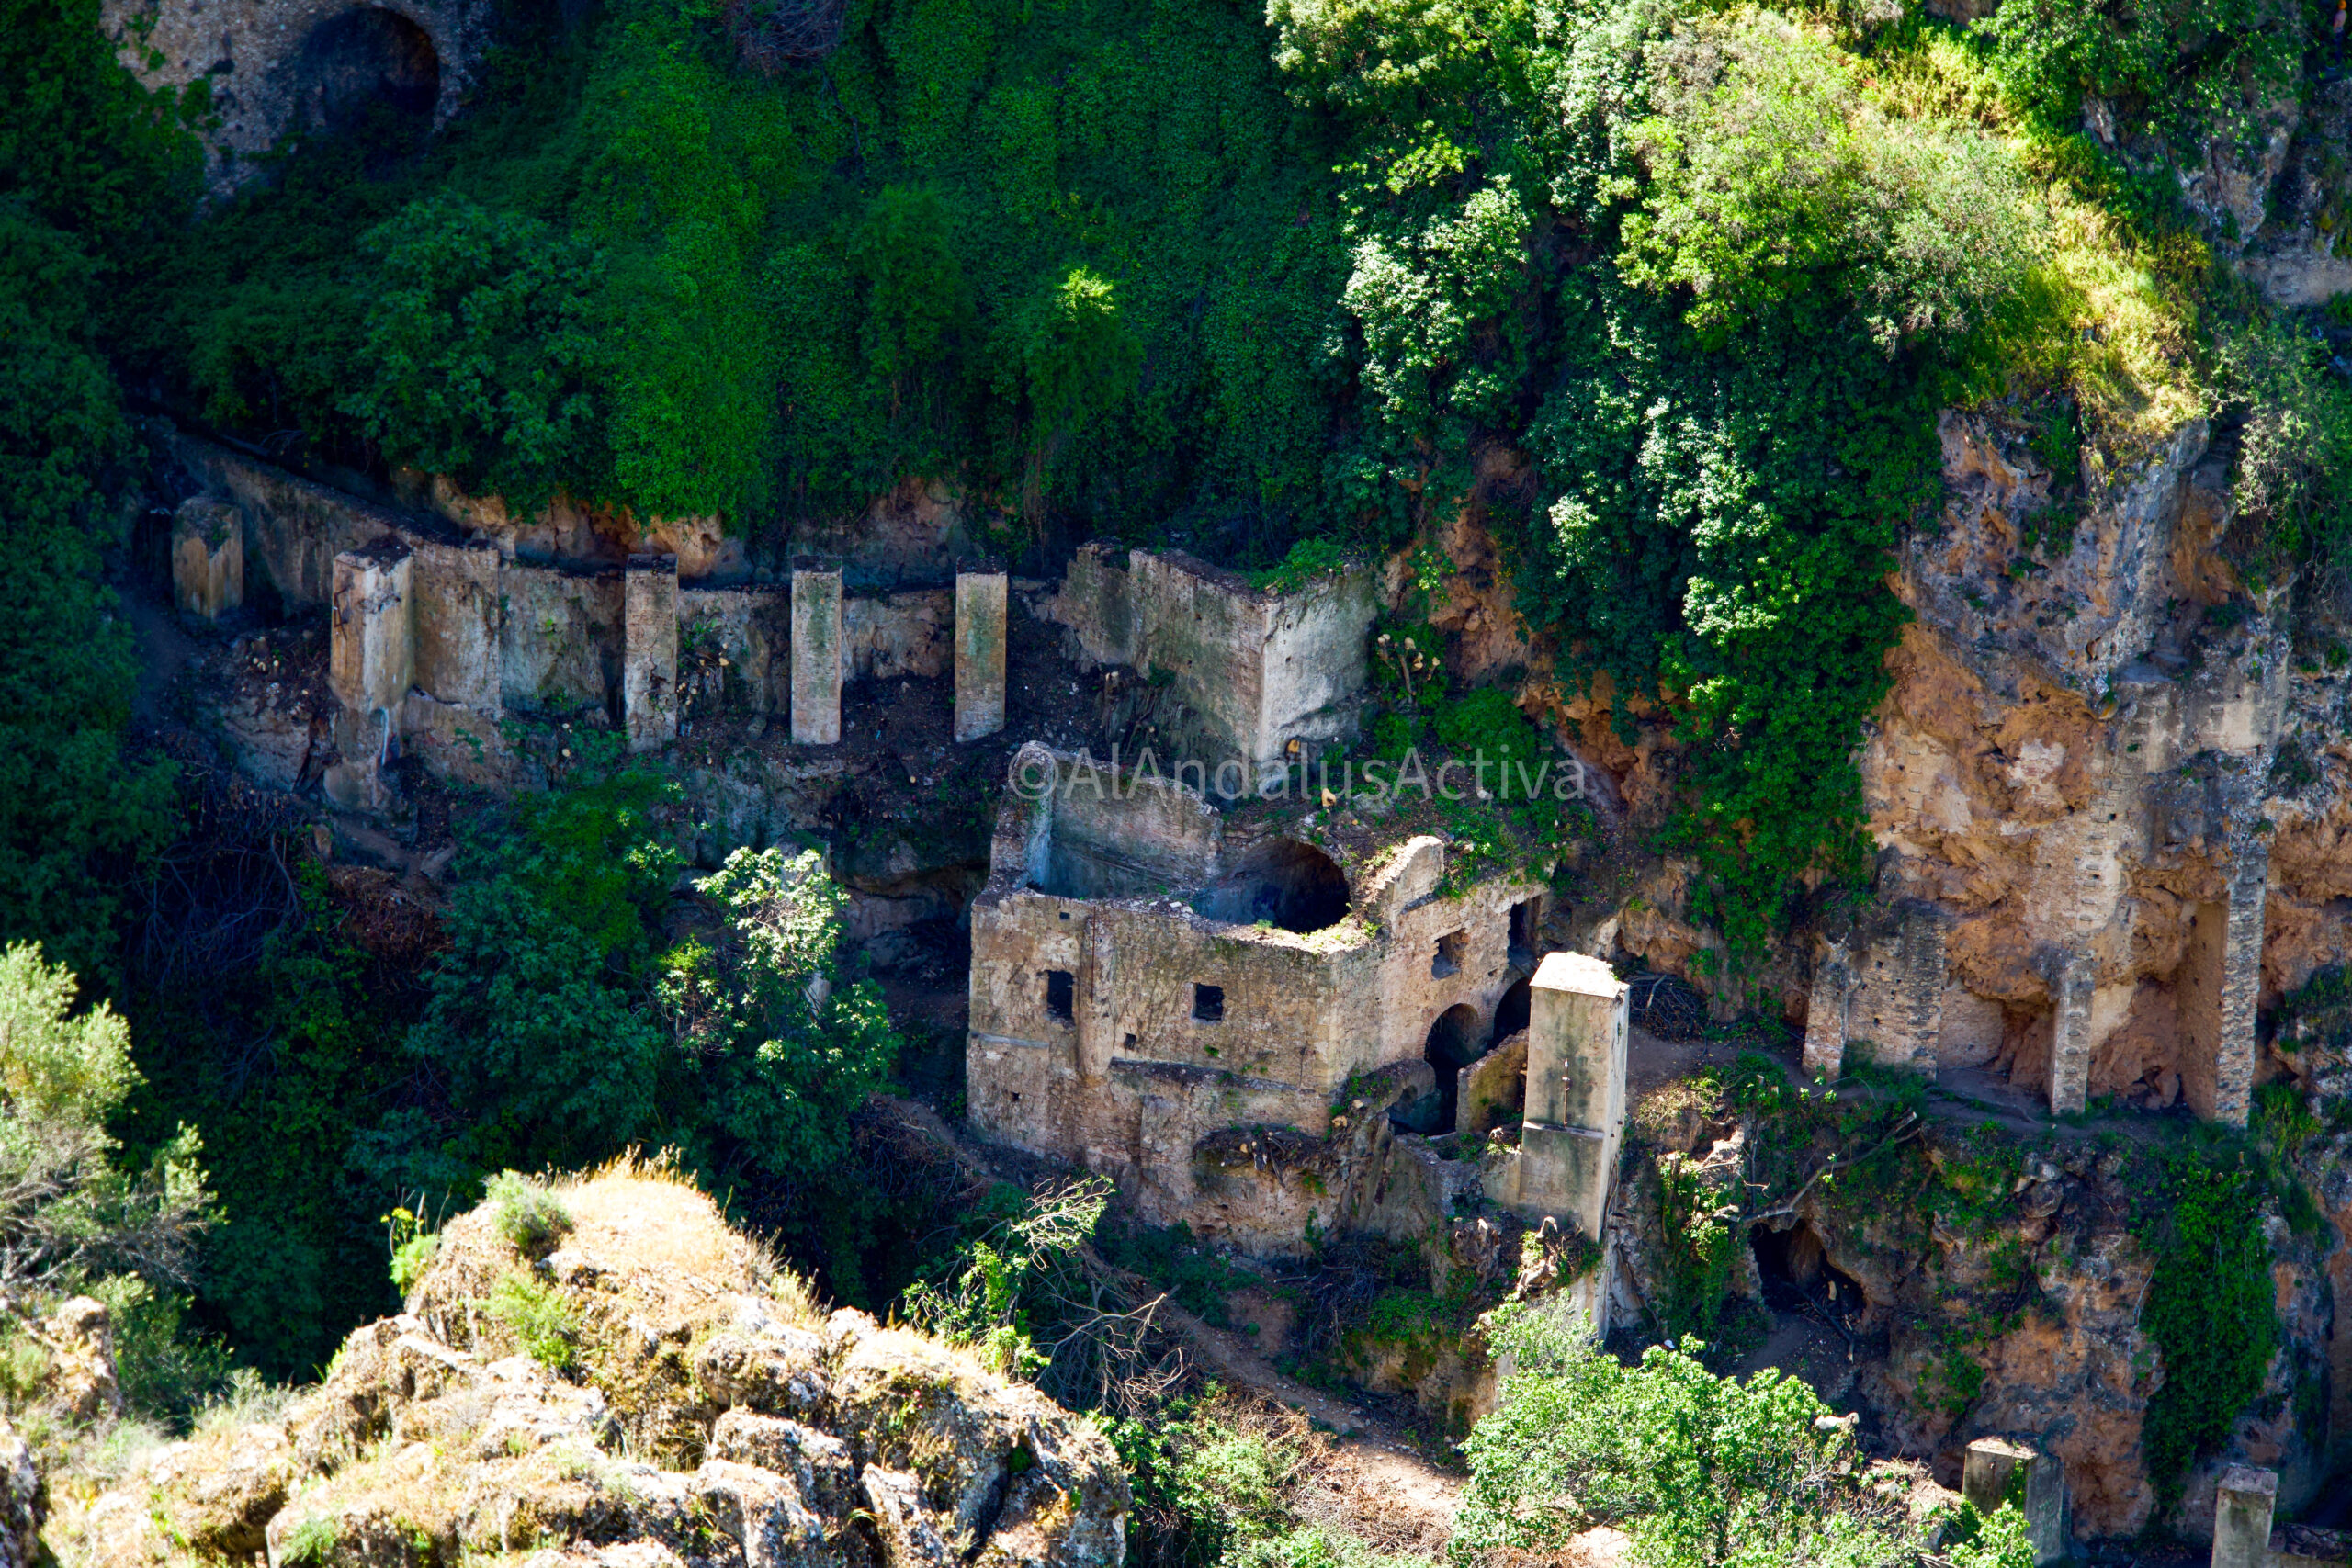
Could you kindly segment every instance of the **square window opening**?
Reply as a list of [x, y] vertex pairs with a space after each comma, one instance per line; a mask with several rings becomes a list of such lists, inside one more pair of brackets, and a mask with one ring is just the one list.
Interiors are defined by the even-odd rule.
[[1192, 1017], [1197, 1022], [1221, 1022], [1225, 1015], [1225, 996], [1221, 987], [1199, 984], [1194, 984]]
[[1464, 959], [1466, 940], [1464, 931], [1458, 931], [1438, 939], [1431, 964], [1432, 977], [1448, 977], [1459, 972]]
[[1074, 976], [1067, 971], [1051, 970], [1045, 972], [1046, 1009], [1049, 1018], [1069, 1022], [1074, 1016]]

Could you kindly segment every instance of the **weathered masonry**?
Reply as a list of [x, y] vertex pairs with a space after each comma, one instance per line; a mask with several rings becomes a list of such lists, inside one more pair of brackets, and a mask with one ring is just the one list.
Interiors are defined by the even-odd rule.
[[1568, 1218], [1588, 1239], [1600, 1239], [1611, 1197], [1624, 1122], [1630, 1017], [1628, 988], [1605, 962], [1588, 955], [1555, 952], [1545, 956], [1533, 976], [1527, 1041], [1524, 1112], [1518, 1146], [1498, 1151], [1486, 1160], [1481, 1175], [1487, 1198], [1534, 1222], [1549, 1215]]
[[989, 884], [973, 905], [967, 1089], [972, 1123], [993, 1138], [1119, 1179], [1150, 1217], [1267, 1250], [1295, 1249], [1312, 1226], [1342, 1227], [1363, 1195], [1304, 1168], [1293, 1179], [1269, 1168], [1286, 1140], [1325, 1140], [1396, 1104], [1399, 1123], [1426, 1132], [1453, 1131], [1459, 1077], [1497, 1037], [1524, 1029], [1543, 886], [1506, 876], [1447, 891], [1445, 845], [1430, 836], [1410, 839], [1354, 885], [1319, 848], [1296, 837], [1242, 835], [1199, 792], [1163, 779], [1126, 773], [1033, 744], [1018, 754], [993, 842]]
[[1159, 744], [1216, 767], [1230, 758], [1255, 769], [1279, 768], [1291, 757], [1292, 744], [1311, 748], [1352, 736], [1367, 675], [1367, 635], [1375, 613], [1372, 574], [1357, 567], [1282, 594], [1254, 589], [1242, 578], [1175, 552], [1119, 551], [1102, 543], [1081, 545], [1064, 579], [1056, 615], [1071, 632], [1081, 670], [1120, 664], [1169, 682], [1185, 717]]
[[1007, 579], [1001, 573], [963, 574], [955, 587], [846, 596], [840, 570], [809, 562], [786, 583], [682, 581], [677, 556], [647, 552], [605, 560], [533, 558], [517, 551], [514, 529], [470, 531], [436, 517], [393, 512], [187, 435], [173, 435], [170, 457], [204, 492], [178, 508], [170, 544], [175, 596], [186, 615], [214, 621], [261, 592], [281, 607], [333, 608], [332, 662], [369, 673], [332, 683], [344, 710], [334, 727], [345, 764], [328, 774], [329, 797], [348, 809], [384, 807], [382, 764], [406, 748], [437, 774], [472, 784], [503, 784], [510, 761], [500, 722], [511, 714], [561, 716], [590, 709], [618, 728], [631, 751], [659, 750], [715, 709], [789, 719], [795, 741], [825, 746], [840, 740], [842, 685], [850, 678], [942, 677], [956, 670], [958, 738], [974, 739], [1002, 728]]
[[484, 0], [105, 0], [100, 23], [118, 44], [123, 63], [149, 88], [184, 88], [202, 83], [209, 113], [202, 130], [214, 191], [223, 193], [265, 166], [259, 158], [298, 128], [336, 128], [372, 112], [439, 127], [461, 103], [494, 30], [496, 7]]

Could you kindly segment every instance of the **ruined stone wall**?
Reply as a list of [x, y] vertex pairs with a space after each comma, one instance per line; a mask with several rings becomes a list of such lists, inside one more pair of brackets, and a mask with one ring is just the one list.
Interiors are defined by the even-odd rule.
[[[1942, 424], [1950, 502], [1940, 529], [1908, 545], [1895, 588], [1918, 615], [1889, 660], [1896, 681], [1862, 754], [1865, 795], [1882, 853], [1880, 910], [1816, 954], [1806, 1060], [1818, 1065], [1844, 1040], [1870, 1040], [1925, 1070], [1988, 1067], [2069, 1109], [2102, 1094], [2158, 1107], [2186, 1096], [2200, 1114], [2239, 1122], [2256, 1073], [2255, 1000], [2341, 948], [2346, 930], [2326, 846], [2337, 844], [2352, 769], [2335, 735], [2346, 700], [2345, 675], [2291, 657], [2287, 589], [2245, 592], [2221, 547], [2233, 522], [2225, 464], [2206, 453], [2204, 427], [2192, 423], [2150, 457], [2110, 473], [2086, 460], [2089, 505], [2064, 558], [2036, 570], [2009, 570], [2057, 478], [2038, 468], [2019, 430], [1988, 414], [1947, 414]], [[2283, 746], [2294, 748], [2316, 775], [2303, 801], [2276, 801], [2271, 775]], [[2273, 851], [2285, 841], [2295, 881], [2280, 878]], [[1939, 959], [1924, 942], [1928, 917], [1942, 932]]]
[[1174, 742], [1214, 767], [1230, 756], [1261, 768], [1282, 766], [1291, 739], [1315, 748], [1354, 734], [1355, 706], [1366, 681], [1365, 639], [1374, 616], [1374, 583], [1371, 572], [1357, 569], [1282, 596], [1255, 590], [1244, 579], [1177, 552], [1131, 551], [1120, 561], [1112, 547], [1096, 542], [1080, 547], [1055, 602], [1054, 616], [1069, 628], [1082, 668], [1119, 663], [1171, 679], [1173, 694], [1190, 716]]
[[[491, 788], [505, 784], [511, 761], [498, 724], [506, 715], [591, 711], [636, 727], [639, 740], [656, 744], [699, 714], [718, 709], [779, 716], [789, 708], [789, 590], [782, 584], [689, 582], [689, 565], [718, 572], [740, 567], [740, 547], [693, 518], [647, 528], [556, 504], [521, 526], [498, 503], [418, 483], [409, 487], [431, 510], [400, 510], [331, 488], [158, 422], [153, 434], [176, 488], [212, 498], [236, 525], [249, 573], [288, 614], [324, 609], [332, 593], [335, 559], [390, 536], [411, 548], [414, 687], [398, 715], [401, 730], [436, 774]], [[954, 596], [946, 589], [913, 589], [843, 601], [843, 677], [853, 679], [944, 678], [952, 661]], [[686, 547], [678, 567], [656, 566], [664, 588], [640, 607], [638, 658], [632, 659], [628, 587], [629, 561], [660, 563], [666, 554], [627, 556], [626, 545], [668, 540]]]
[[[1473, 1040], [1483, 1045], [1503, 996], [1530, 963], [1510, 947], [1512, 906], [1541, 897], [1539, 886], [1501, 880], [1444, 894], [1444, 846], [1432, 837], [1413, 839], [1363, 881], [1345, 919], [1310, 932], [1211, 919], [1194, 911], [1201, 886], [1250, 861], [1263, 841], [1227, 842], [1223, 818], [1195, 793], [1163, 781], [1122, 779], [1034, 744], [1018, 755], [991, 848], [990, 884], [973, 903], [967, 1089], [974, 1124], [994, 1138], [1116, 1177], [1157, 1222], [1184, 1221], [1255, 1250], [1295, 1250], [1310, 1216], [1327, 1227], [1361, 1197], [1300, 1178], [1329, 1162], [1306, 1147], [1368, 1116], [1381, 1120], [1399, 1092], [1424, 1099], [1436, 1080], [1423, 1055], [1433, 1025], [1452, 1009], [1469, 1012]], [[1058, 777], [1056, 790], [1023, 792], [1021, 780]]]

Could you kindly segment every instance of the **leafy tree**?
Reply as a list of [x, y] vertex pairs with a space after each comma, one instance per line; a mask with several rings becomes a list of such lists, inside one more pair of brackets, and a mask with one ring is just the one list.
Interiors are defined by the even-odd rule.
[[739, 850], [698, 890], [723, 913], [715, 942], [689, 940], [664, 956], [656, 992], [673, 1038], [662, 1102], [668, 1113], [666, 1134], [718, 1190], [742, 1169], [774, 1180], [831, 1167], [847, 1151], [847, 1119], [887, 1081], [898, 1046], [878, 991], [869, 981], [851, 981], [842, 964], [841, 910], [846, 900], [813, 851], [794, 854]]
[[456, 476], [471, 489], [501, 494], [518, 506], [537, 506], [560, 487], [594, 494], [608, 488], [611, 458], [600, 446], [604, 417], [597, 392], [604, 364], [589, 318], [590, 302], [601, 281], [602, 257], [582, 242], [560, 236], [537, 219], [488, 210], [459, 194], [447, 194], [413, 204], [361, 239], [370, 277], [361, 362], [372, 367], [372, 380], [343, 404], [394, 459]]
[[171, 825], [168, 765], [129, 763], [120, 746], [137, 672], [132, 637], [104, 579], [108, 551], [122, 536], [121, 491], [137, 456], [107, 369], [83, 341], [94, 265], [65, 234], [29, 220], [21, 206], [0, 204], [0, 545], [11, 565], [0, 578], [0, 937], [41, 939], [73, 965], [96, 976], [109, 975], [129, 862], [159, 845]]
[[452, 944], [429, 978], [431, 999], [406, 1048], [442, 1078], [449, 1106], [460, 1121], [439, 1150], [455, 1167], [413, 1157], [395, 1170], [402, 1185], [443, 1187], [458, 1172], [592, 1165], [643, 1138], [657, 1122], [656, 1095], [668, 1043], [646, 1006], [645, 989], [657, 916], [677, 866], [675, 852], [660, 835], [652, 813], [674, 795], [675, 786], [642, 771], [623, 769], [515, 802], [511, 821], [473, 834], [466, 862], [469, 874], [452, 897], [447, 924]]
[[195, 1131], [185, 1128], [141, 1170], [124, 1169], [113, 1157], [119, 1146], [105, 1124], [137, 1083], [124, 1021], [104, 1004], [75, 1017], [70, 1012], [76, 987], [70, 970], [43, 963], [39, 947], [20, 942], [0, 951], [0, 1299], [31, 1294], [51, 1297], [85, 1287], [102, 1274], [134, 1273], [157, 1282], [184, 1280], [191, 1240], [212, 1217]]
[[1123, 321], [1112, 282], [1080, 265], [1069, 267], [1031, 308], [1021, 346], [1022, 380], [1041, 442], [1073, 434], [1131, 393], [1142, 358], [1141, 344]]
[[2123, 123], [2145, 122], [2190, 157], [2202, 157], [2204, 137], [2219, 132], [2241, 141], [2259, 139], [2279, 94], [2296, 80], [2302, 61], [2304, 8], [2260, 0], [2165, 0], [2160, 4], [2120, 4], [2114, 0], [2030, 0], [2023, 6], [2004, 6], [1981, 24], [1993, 44], [1992, 66], [2013, 99], [2028, 115], [2063, 134], [2078, 129], [2086, 96], [2109, 100]]
[[1688, 319], [1714, 343], [1765, 313], [1826, 314], [1859, 309], [1882, 347], [1923, 333], [1953, 335], [1979, 321], [2017, 288], [2031, 257], [2024, 188], [2014, 164], [1996, 144], [1974, 130], [1889, 119], [1863, 101], [1849, 58], [1823, 33], [1766, 11], [1688, 23], [1652, 55], [1651, 115], [1629, 130], [1649, 175], [1638, 207], [1624, 217], [1623, 265], [1629, 278], [1653, 288], [1688, 288], [1692, 300]]
[[877, 193], [851, 240], [851, 262], [868, 294], [864, 340], [875, 371], [890, 383], [894, 405], [913, 378], [939, 367], [971, 311], [968, 285], [949, 239], [950, 216], [939, 194], [928, 188], [888, 186]]
[[1903, 1506], [1864, 1487], [1858, 1458], [1842, 1428], [1816, 1428], [1826, 1409], [1804, 1382], [1769, 1369], [1744, 1381], [1713, 1375], [1697, 1359], [1698, 1344], [1650, 1347], [1638, 1365], [1628, 1369], [1591, 1345], [1578, 1320], [1562, 1311], [1511, 1305], [1490, 1318], [1492, 1341], [1513, 1366], [1496, 1412], [1480, 1422], [1464, 1446], [1472, 1472], [1450, 1550], [1454, 1562], [1466, 1566], [1493, 1551], [1553, 1551], [1593, 1524], [1614, 1524], [1631, 1536], [1633, 1556], [1645, 1568], [1762, 1568], [1779, 1564], [1883, 1562], [1919, 1544]]
[[110, 978], [124, 869], [170, 829], [167, 770], [127, 763], [119, 741], [130, 707], [135, 665], [131, 635], [103, 580], [109, 553], [122, 542], [125, 493], [139, 457], [96, 340], [126, 318], [127, 282], [151, 269], [189, 212], [198, 156], [183, 121], [199, 101], [145, 93], [114, 58], [94, 0], [0, 0], [0, 547], [10, 565], [0, 580], [0, 939], [38, 938], [71, 967], [95, 979]]

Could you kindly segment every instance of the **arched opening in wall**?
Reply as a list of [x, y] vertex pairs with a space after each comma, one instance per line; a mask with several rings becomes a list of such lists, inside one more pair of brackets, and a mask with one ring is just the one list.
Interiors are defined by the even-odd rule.
[[1249, 852], [1233, 873], [1200, 898], [1195, 908], [1208, 918], [1239, 923], [1266, 921], [1290, 931], [1304, 933], [1324, 929], [1346, 917], [1350, 894], [1345, 874], [1328, 855], [1307, 844], [1279, 839]]
[[440, 92], [441, 62], [428, 33], [413, 20], [381, 6], [362, 6], [331, 17], [313, 29], [304, 43], [300, 62], [299, 111], [311, 129], [332, 132], [369, 131], [404, 139], [417, 139], [429, 130]]
[[1507, 989], [1498, 1005], [1489, 1038], [1489, 1048], [1516, 1032], [1529, 1027], [1531, 1016], [1531, 980], [1522, 977]]
[[1820, 1237], [1809, 1224], [1801, 1221], [1779, 1232], [1763, 1224], [1751, 1226], [1749, 1237], [1763, 1286], [1765, 1303], [1773, 1312], [1810, 1312], [1849, 1321], [1863, 1313], [1869, 1303], [1860, 1283], [1830, 1263]]
[[1410, 1105], [1399, 1109], [1396, 1120], [1408, 1130], [1436, 1136], [1455, 1131], [1458, 1103], [1459, 1070], [1483, 1055], [1485, 1037], [1476, 1010], [1467, 1004], [1458, 1004], [1443, 1012], [1431, 1025], [1425, 1044], [1424, 1056], [1431, 1067], [1435, 1082], [1430, 1092]]

